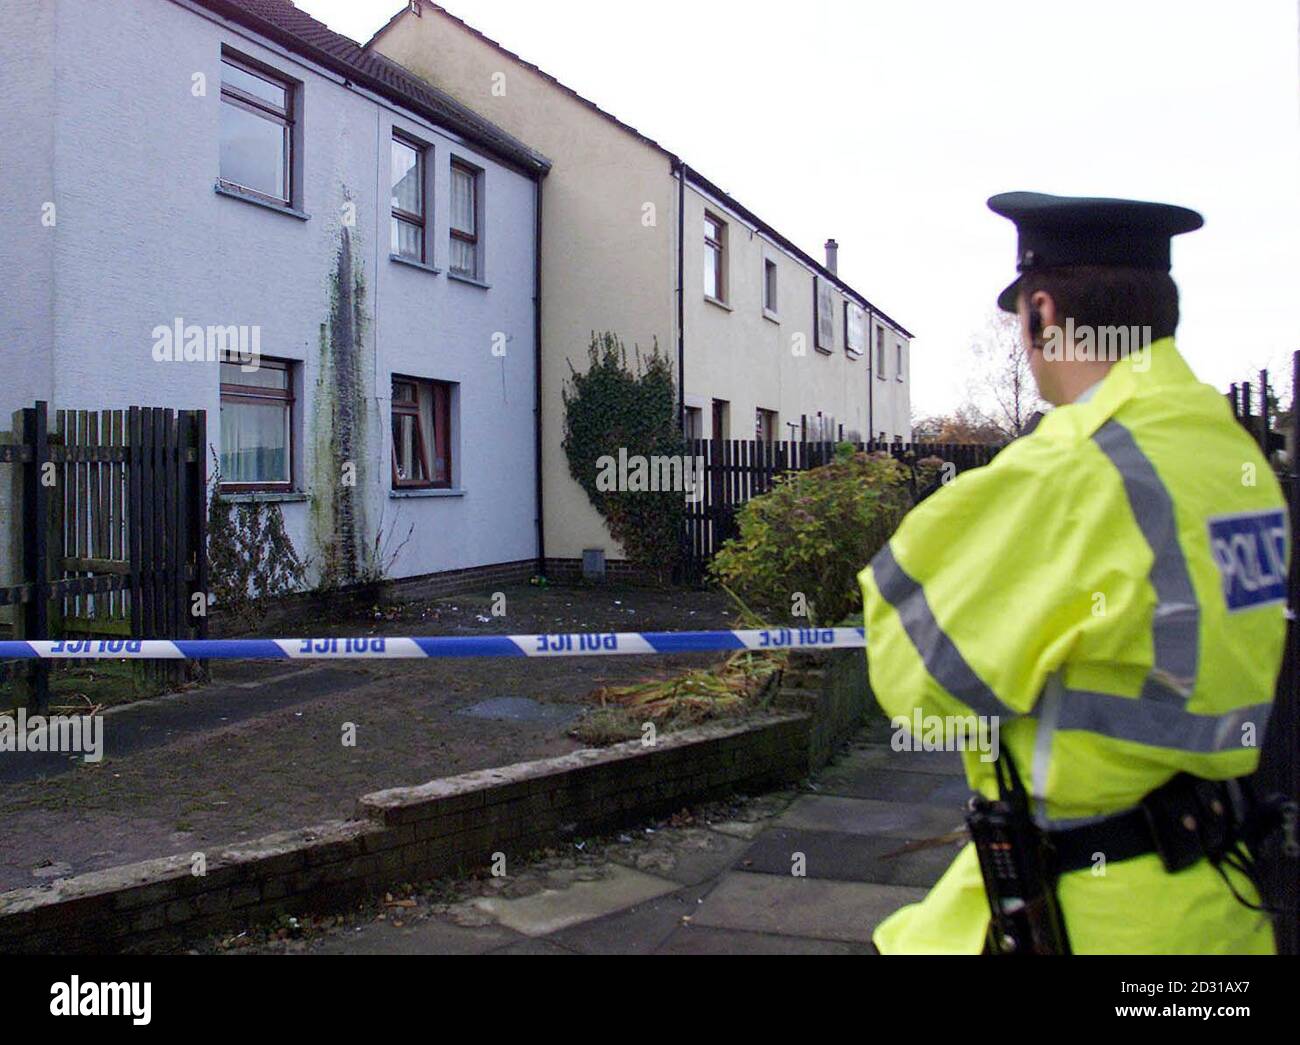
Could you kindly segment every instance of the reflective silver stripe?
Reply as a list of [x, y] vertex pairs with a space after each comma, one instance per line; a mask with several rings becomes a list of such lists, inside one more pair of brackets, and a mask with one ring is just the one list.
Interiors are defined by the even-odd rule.
[[1037, 721], [1035, 743], [1033, 757], [1031, 794], [1039, 803], [1039, 815], [1046, 818], [1046, 800], [1054, 737], [1058, 724], [1063, 689], [1059, 674], [1053, 673], [1049, 678], [1038, 703], [1031, 713]]
[[1132, 512], [1154, 556], [1149, 578], [1158, 599], [1153, 622], [1154, 665], [1142, 688], [1142, 699], [1183, 705], [1193, 692], [1199, 664], [1199, 606], [1179, 540], [1173, 501], [1150, 460], [1143, 453], [1126, 427], [1111, 419], [1096, 432], [1093, 439], [1120, 473]]
[[1272, 708], [1271, 704], [1243, 706], [1218, 715], [1194, 714], [1170, 703], [1082, 690], [1065, 689], [1055, 727], [1059, 730], [1082, 730], [1112, 739], [1193, 754], [1211, 754], [1244, 748], [1242, 727], [1253, 724], [1255, 743], [1262, 744]]
[[955, 698], [979, 714], [1009, 718], [1018, 717], [1018, 713], [1001, 702], [987, 684], [975, 673], [951, 639], [941, 628], [932, 612], [922, 587], [900, 567], [888, 543], [872, 562], [873, 577], [882, 595], [897, 613], [905, 631], [920, 654], [927, 671]]

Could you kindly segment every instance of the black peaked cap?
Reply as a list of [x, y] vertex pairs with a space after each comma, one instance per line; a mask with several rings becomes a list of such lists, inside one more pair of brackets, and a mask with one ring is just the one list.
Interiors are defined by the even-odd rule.
[[[987, 200], [990, 209], [1015, 223], [1018, 234], [1017, 272], [1081, 265], [1128, 267], [1168, 272], [1171, 267], [1170, 242], [1173, 236], [1199, 229], [1205, 222], [1199, 213], [1183, 207], [1160, 203], [1108, 198], [1063, 197], [1024, 191], [999, 194]], [[998, 306], [1007, 313], [1016, 311], [1019, 277], [998, 296]]]

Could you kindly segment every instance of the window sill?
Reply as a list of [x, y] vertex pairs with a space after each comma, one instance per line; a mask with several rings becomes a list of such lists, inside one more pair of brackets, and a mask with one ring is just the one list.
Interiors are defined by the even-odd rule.
[[221, 499], [231, 503], [241, 504], [264, 503], [301, 503], [306, 502], [311, 498], [307, 493], [296, 491], [258, 491], [228, 492], [222, 491], [220, 495]]
[[390, 253], [390, 261], [399, 264], [426, 272], [433, 275], [440, 274], [442, 270], [433, 265], [410, 258], [402, 255]]
[[477, 278], [466, 275], [449, 270], [447, 274], [448, 279], [480, 288], [484, 290], [491, 289], [491, 285]]
[[772, 311], [764, 308], [763, 313], [763, 318], [780, 326], [781, 321], [778, 313]]
[[310, 214], [287, 205], [277, 204], [253, 195], [228, 186], [219, 181], [214, 184], [214, 190], [216, 194], [261, 207], [265, 209], [304, 221], [310, 220]]
[[819, 346], [814, 346], [817, 352], [823, 355], [829, 356], [833, 354], [833, 350], [829, 349]]
[[903, 383], [905, 379], [900, 376], [896, 378], [896, 382]]
[[443, 488], [418, 489], [400, 489], [390, 490], [389, 499], [457, 498], [466, 496], [466, 490], [462, 488], [455, 488], [451, 489]]
[[703, 299], [709, 303], [730, 313], [735, 310], [724, 301], [706, 294]]
[[860, 361], [864, 353], [854, 351], [850, 349], [846, 349], [845, 354], [850, 361], [855, 362]]

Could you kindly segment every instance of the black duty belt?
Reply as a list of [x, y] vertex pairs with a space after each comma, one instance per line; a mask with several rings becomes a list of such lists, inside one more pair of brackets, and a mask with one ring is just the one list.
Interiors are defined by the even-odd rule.
[[1211, 781], [1182, 774], [1146, 796], [1137, 807], [1092, 823], [1068, 828], [1048, 829], [1042, 833], [1058, 875], [1090, 867], [1101, 857], [1108, 863], [1126, 860], [1152, 853], [1159, 855], [1167, 871], [1176, 873], [1206, 858], [1216, 859], [1241, 842], [1250, 842], [1267, 826], [1256, 819], [1253, 799], [1242, 781]]

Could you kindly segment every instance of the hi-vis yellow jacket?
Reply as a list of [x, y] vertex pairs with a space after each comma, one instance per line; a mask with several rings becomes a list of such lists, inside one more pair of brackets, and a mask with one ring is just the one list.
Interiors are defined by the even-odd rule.
[[[890, 716], [998, 716], [1001, 749], [1014, 759], [1043, 826], [1058, 826], [1130, 808], [1181, 770], [1215, 780], [1247, 775], [1256, 768], [1283, 653], [1289, 530], [1279, 485], [1257, 447], [1233, 419], [1222, 395], [1197, 381], [1169, 338], [1117, 364], [1087, 400], [1051, 411], [1033, 434], [1010, 445], [989, 466], [963, 474], [908, 515], [887, 547], [862, 574], [870, 681], [879, 701]], [[1173, 876], [1152, 854], [1067, 873], [1057, 889], [1074, 953], [1220, 953], [1273, 951], [1272, 928], [1266, 916], [1241, 906], [1206, 860]], [[895, 912], [874, 934], [881, 952], [980, 953], [990, 915], [974, 848], [968, 844], [924, 901]], [[996, 793], [991, 764], [969, 750], [962, 755], [970, 785], [992, 798]], [[1228, 872], [1242, 896], [1258, 901], [1244, 877]]]

